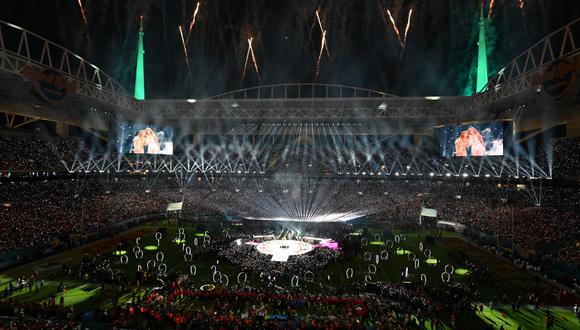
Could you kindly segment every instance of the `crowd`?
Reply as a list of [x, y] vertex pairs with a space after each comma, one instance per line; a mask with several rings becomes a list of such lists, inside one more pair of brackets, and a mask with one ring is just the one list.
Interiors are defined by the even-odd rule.
[[580, 174], [580, 138], [558, 138], [553, 140], [554, 157], [553, 162], [553, 170], [556, 176], [563, 177], [578, 177]]
[[72, 137], [61, 137], [27, 136], [14, 136], [0, 135], [0, 172], [37, 171], [65, 171], [66, 167], [62, 164], [63, 160], [66, 164], [73, 164], [75, 160], [84, 160], [89, 159], [90, 149], [82, 140]]
[[400, 225], [417, 225], [421, 206], [434, 208], [438, 211], [437, 219], [461, 223], [472, 229], [509, 242], [523, 249], [538, 249], [547, 244], [569, 241], [568, 247], [559, 254], [560, 259], [575, 258], [572, 248], [580, 232], [580, 194], [577, 189], [564, 187], [533, 181], [523, 184], [498, 183], [482, 180], [448, 181], [422, 180], [349, 180], [320, 179], [313, 180], [263, 179], [258, 190], [253, 186], [255, 178], [246, 180], [240, 185], [224, 182], [216, 187], [202, 177], [184, 190], [173, 176], [133, 176], [123, 177], [96, 176], [73, 179], [0, 182], [0, 225], [7, 229], [0, 234], [0, 253], [40, 243], [49, 243], [70, 233], [88, 233], [95, 232], [116, 221], [151, 213], [163, 213], [169, 202], [183, 201], [183, 217], [208, 214], [271, 219], [286, 217], [290, 219], [315, 220], [318, 215], [337, 214], [356, 217], [365, 215], [375, 220]]
[[141, 184], [140, 180], [104, 183], [96, 179], [67, 179], [58, 180], [0, 182], [0, 225], [3, 229], [0, 233], [0, 255], [11, 251], [44, 243], [56, 245], [70, 243], [69, 234], [88, 234], [95, 233], [114, 222], [147, 214], [164, 212], [167, 202], [158, 196], [138, 189]]

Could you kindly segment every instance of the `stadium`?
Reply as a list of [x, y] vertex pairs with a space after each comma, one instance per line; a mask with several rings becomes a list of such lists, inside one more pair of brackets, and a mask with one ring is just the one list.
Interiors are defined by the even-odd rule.
[[0, 6], [0, 329], [580, 329], [580, 82], [580, 5], [572, 1], [516, 0], [443, 2], [390, 0], [368, 1], [111, 1], [8, 1]]

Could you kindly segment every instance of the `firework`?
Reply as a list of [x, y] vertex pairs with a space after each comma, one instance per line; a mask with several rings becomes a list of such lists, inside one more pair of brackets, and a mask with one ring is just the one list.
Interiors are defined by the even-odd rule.
[[494, 2], [494, 0], [490, 0], [489, 10], [488, 15], [488, 19], [492, 18], [491, 17], [494, 5], [495, 0]]
[[253, 37], [249, 37], [251, 38], [248, 38], [248, 42], [251, 55], [258, 81], [260, 80], [259, 71], [256, 59], [254, 53], [252, 45]]
[[407, 42], [407, 37], [410, 27], [411, 23], [411, 19], [413, 10], [411, 8], [408, 15], [408, 17], [407, 24], [405, 30], [403, 42], [404, 46], [405, 49]]
[[247, 51], [243, 70], [242, 75], [242, 82], [245, 78], [245, 76], [247, 71], [247, 67], [250, 56], [251, 56], [253, 63], [254, 68], [259, 82], [260, 78], [259, 77], [259, 71], [256, 59], [254, 54], [252, 45], [253, 39], [253, 37], [249, 37], [247, 40], [248, 42], [248, 47]]
[[81, 0], [77, 0], [78, 4], [79, 5], [83, 20], [86, 26], [88, 27], [88, 22], [85, 11], [85, 8], [82, 3]]
[[185, 60], [189, 75], [190, 74], [191, 74], [190, 66], [189, 62], [189, 58], [187, 48], [184, 37], [182, 26], [181, 25], [177, 28], [179, 28], [179, 31], [183, 49]]
[[401, 39], [400, 33], [397, 27], [394, 19], [390, 11], [391, 10], [387, 10], [387, 13], [389, 17], [391, 23], [393, 27], [395, 33], [400, 43], [402, 48], [404, 48], [404, 45]]
[[83, 20], [85, 27], [86, 33], [86, 37], [89, 44], [90, 46], [91, 42], [90, 37], [89, 38], [89, 33], [88, 20], [86, 16], [86, 7], [88, 4], [88, 0], [85, 2], [85, 6], [84, 7], [81, 0], [77, 0], [78, 5], [80, 9]]
[[317, 78], [319, 74], [320, 68], [320, 63], [324, 48], [324, 45], [326, 41], [326, 32], [324, 29], [322, 33], [322, 38], [320, 50], [317, 62], [316, 77]]
[[190, 25], [189, 24], [189, 29], [188, 33], [187, 40], [186, 44], [188, 44], [191, 33], [194, 26], [195, 26], [197, 14], [198, 14], [200, 5], [200, 2], [197, 2]]
[[327, 54], [330, 59], [330, 54], [328, 46], [326, 42], [326, 40], [325, 35], [326, 31], [323, 27], [320, 17], [319, 12], [319, 10], [316, 10], [315, 15], [316, 13], [317, 20], [321, 31], [323, 35], [323, 40], [324, 40], [322, 44], [327, 53]]
[[521, 11], [522, 18], [524, 15], [524, 11], [525, 1], [523, 0], [518, 0], [518, 5]]

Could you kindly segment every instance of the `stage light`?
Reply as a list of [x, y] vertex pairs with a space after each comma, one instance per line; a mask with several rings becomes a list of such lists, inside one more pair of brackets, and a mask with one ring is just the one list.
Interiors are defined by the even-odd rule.
[[197, 102], [196, 99], [187, 99], [187, 102], [190, 103], [196, 103]]
[[399, 176], [399, 172], [395, 172], [395, 176]]
[[446, 177], [450, 177], [451, 175], [451, 173], [446, 173]]
[[431, 171], [429, 175], [432, 177], [434, 176], [434, 173], [432, 172]]
[[463, 176], [464, 177], [468, 177], [468, 173], [463, 173], [462, 177]]
[[425, 99], [430, 100], [439, 100], [442, 98], [439, 96], [426, 96]]
[[386, 110], [388, 105], [386, 103], [382, 102], [378, 107], [378, 110], [382, 111]]

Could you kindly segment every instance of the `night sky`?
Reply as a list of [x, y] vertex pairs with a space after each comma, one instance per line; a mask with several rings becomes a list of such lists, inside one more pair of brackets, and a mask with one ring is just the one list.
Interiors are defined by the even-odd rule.
[[[254, 37], [254, 50], [260, 70], [260, 84], [311, 82], [351, 85], [375, 89], [402, 96], [423, 95], [462, 95], [470, 80], [470, 74], [476, 62], [477, 27], [480, 0], [355, 0], [313, 1], [295, 0], [202, 0], [196, 24], [192, 32], [188, 47], [191, 66], [191, 78], [187, 72], [177, 26], [182, 25], [187, 30], [196, 5], [194, 0], [81, 0], [86, 7], [89, 42], [77, 0], [3, 0], [0, 6], [0, 19], [19, 25], [66, 47], [86, 58], [114, 77], [132, 92], [133, 86], [139, 15], [145, 15], [145, 69], [147, 98], [198, 98], [258, 84], [254, 70], [249, 66], [246, 79], [241, 79], [249, 35]], [[490, 71], [494, 72], [523, 50], [549, 33], [580, 16], [580, 0], [525, 0], [523, 18], [517, 0], [496, 0], [488, 31], [488, 48]], [[390, 22], [380, 12], [391, 11], [402, 34], [409, 10], [413, 9], [412, 21], [404, 54]], [[314, 13], [318, 7], [325, 30], [331, 57], [323, 56], [319, 75], [316, 80], [316, 64], [322, 35]], [[486, 14], [490, 3], [486, 0]]]

